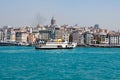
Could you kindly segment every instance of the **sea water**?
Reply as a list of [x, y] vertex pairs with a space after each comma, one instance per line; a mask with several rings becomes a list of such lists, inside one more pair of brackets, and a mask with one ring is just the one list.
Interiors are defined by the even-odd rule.
[[33, 47], [15, 46], [0, 46], [0, 80], [120, 80], [120, 48], [84, 48], [78, 47], [74, 49], [67, 49], [49, 50], [37, 50]]

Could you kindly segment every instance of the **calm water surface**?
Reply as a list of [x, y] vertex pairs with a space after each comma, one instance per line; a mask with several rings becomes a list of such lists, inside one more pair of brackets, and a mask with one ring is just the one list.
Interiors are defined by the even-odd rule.
[[62, 80], [60, 79], [67, 80], [120, 80], [120, 48], [78, 48], [66, 50], [35, 50], [34, 47], [19, 47], [1, 46], [0, 49], [0, 80]]

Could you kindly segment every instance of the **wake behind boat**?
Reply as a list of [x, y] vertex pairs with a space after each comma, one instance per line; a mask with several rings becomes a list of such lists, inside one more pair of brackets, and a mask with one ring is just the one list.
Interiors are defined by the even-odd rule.
[[54, 42], [50, 41], [48, 42], [42, 41], [38, 41], [40, 42], [36, 44], [35, 48], [38, 49], [72, 49], [76, 47], [77, 45], [77, 43], [71, 42], [66, 42], [68, 41], [62, 42], [59, 40], [57, 42], [53, 41]]

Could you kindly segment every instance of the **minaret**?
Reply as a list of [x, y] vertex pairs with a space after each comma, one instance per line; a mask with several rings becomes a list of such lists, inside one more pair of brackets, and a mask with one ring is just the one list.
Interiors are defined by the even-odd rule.
[[55, 21], [54, 15], [51, 20], [51, 25], [55, 25], [56, 23], [56, 19]]

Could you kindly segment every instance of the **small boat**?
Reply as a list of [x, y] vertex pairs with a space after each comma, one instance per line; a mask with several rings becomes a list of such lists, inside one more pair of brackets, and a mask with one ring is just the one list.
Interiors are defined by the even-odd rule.
[[76, 47], [77, 45], [77, 43], [72, 43], [74, 42], [70, 43], [66, 41], [64, 42], [48, 42], [40, 41], [40, 42], [36, 44], [35, 48], [38, 49], [72, 49]]

